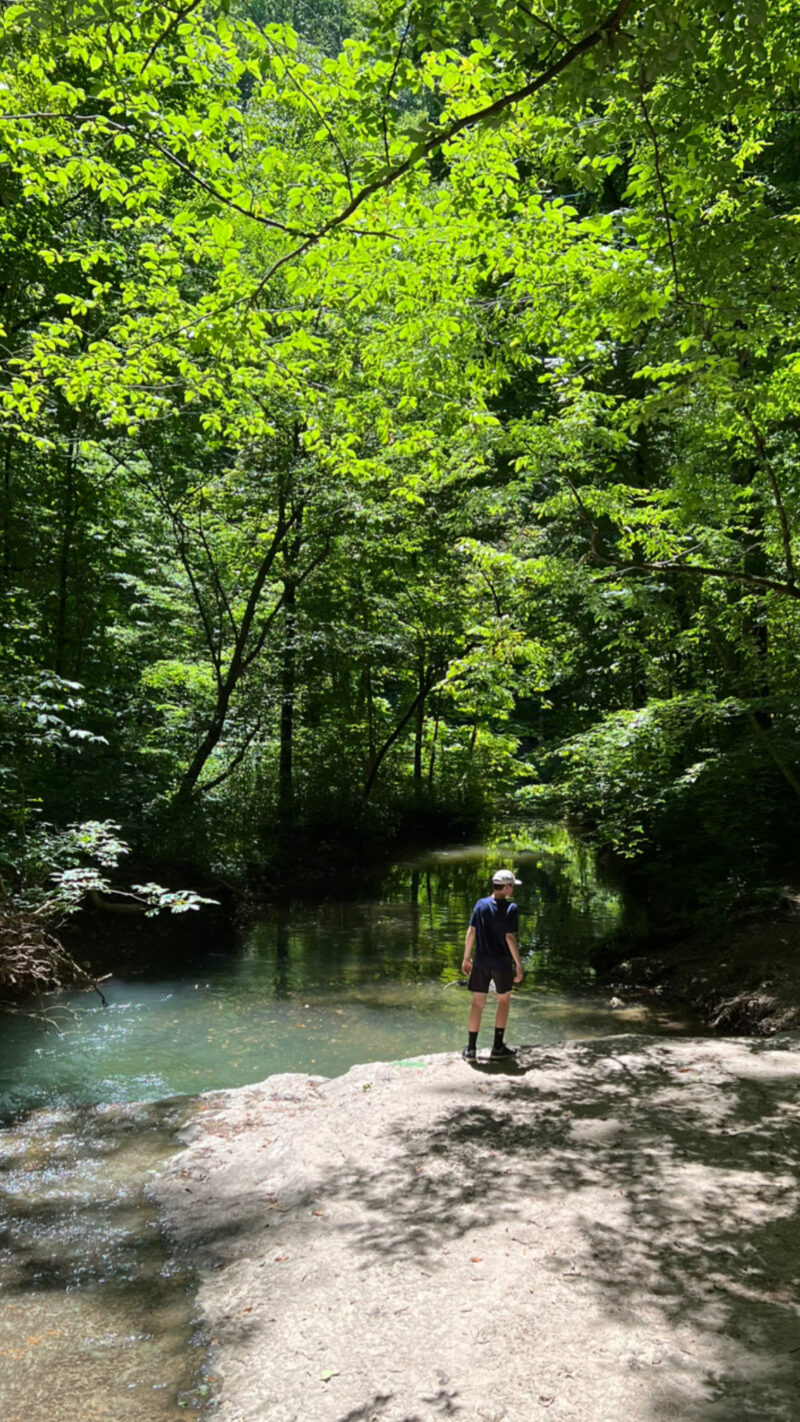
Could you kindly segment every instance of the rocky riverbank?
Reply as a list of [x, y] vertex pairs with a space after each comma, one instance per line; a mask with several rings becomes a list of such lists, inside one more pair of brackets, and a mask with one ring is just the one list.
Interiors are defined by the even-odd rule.
[[800, 1029], [800, 894], [786, 894], [780, 913], [732, 922], [726, 936], [683, 935], [666, 944], [660, 943], [643, 952], [635, 949], [621, 961], [598, 964], [610, 992], [626, 1002], [656, 995], [696, 1012], [713, 1030], [723, 1033], [768, 1036]]
[[256, 1086], [199, 1097], [184, 1130], [185, 1148], [154, 1187], [172, 1235], [194, 1266], [222, 1422], [436, 1422], [443, 1418], [523, 1422], [542, 1416], [588, 1422], [732, 1422], [794, 1418], [800, 1389], [796, 1289], [800, 1252], [796, 1224], [800, 1186], [800, 1036], [763, 1041], [621, 1037], [525, 1051], [507, 1071], [451, 1055], [356, 1067], [339, 1079], [277, 1075]]

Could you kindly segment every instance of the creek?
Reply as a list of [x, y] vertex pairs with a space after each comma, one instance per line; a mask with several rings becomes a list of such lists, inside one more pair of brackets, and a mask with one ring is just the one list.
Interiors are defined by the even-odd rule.
[[[94, 995], [64, 995], [47, 1004], [51, 1026], [22, 1017], [4, 1019], [0, 1047], [0, 1187], [4, 1201], [0, 1251], [0, 1398], [4, 1422], [34, 1422], [79, 1416], [86, 1422], [164, 1422], [203, 1411], [214, 1391], [192, 1310], [192, 1276], [171, 1255], [146, 1189], [148, 1179], [171, 1151], [190, 1096], [205, 1090], [243, 1085], [283, 1071], [335, 1076], [359, 1061], [398, 1060], [462, 1046], [469, 996], [458, 983], [468, 913], [495, 866], [514, 864], [522, 882], [518, 894], [525, 981], [513, 998], [509, 1042], [542, 1043], [628, 1031], [654, 1033], [697, 1032], [700, 1024], [655, 1005], [614, 1011], [595, 984], [588, 961], [593, 946], [613, 932], [625, 909], [619, 894], [599, 876], [589, 851], [560, 825], [543, 825], [509, 843], [444, 850], [392, 865], [378, 886], [356, 901], [304, 902], [299, 879], [285, 901], [260, 917], [236, 953], [207, 955], [179, 974], [148, 969], [103, 984], [107, 1007]], [[491, 1041], [491, 1000], [480, 1045]]]

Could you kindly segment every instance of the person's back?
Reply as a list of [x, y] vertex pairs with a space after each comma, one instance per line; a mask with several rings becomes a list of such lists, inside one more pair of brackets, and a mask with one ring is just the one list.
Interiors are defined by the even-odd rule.
[[516, 903], [496, 898], [492, 895], [478, 900], [474, 907], [470, 923], [475, 929], [475, 962], [479, 964], [510, 961], [512, 956], [505, 935], [518, 933], [518, 911]]
[[[475, 1060], [477, 1055], [477, 1038], [483, 1009], [490, 986], [494, 981], [497, 997], [494, 1043], [490, 1053], [492, 1060], [513, 1057], [514, 1053], [503, 1041], [513, 983], [521, 983], [523, 972], [517, 941], [518, 923], [517, 905], [512, 902], [513, 887], [520, 882], [510, 870], [497, 870], [492, 878], [492, 895], [478, 900], [473, 910], [466, 936], [462, 971], [469, 974], [469, 986], [473, 994], [468, 1026], [468, 1042], [462, 1053], [466, 1060]], [[471, 956], [474, 950], [474, 964]]]

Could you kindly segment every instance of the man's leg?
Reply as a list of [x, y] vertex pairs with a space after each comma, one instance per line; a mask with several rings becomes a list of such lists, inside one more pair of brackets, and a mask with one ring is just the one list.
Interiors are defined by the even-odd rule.
[[497, 995], [497, 1006], [495, 1024], [494, 1040], [490, 1056], [495, 1057], [511, 1057], [515, 1056], [515, 1051], [507, 1047], [504, 1042], [504, 1032], [508, 1019], [510, 1007], [511, 991]]
[[487, 998], [487, 994], [474, 992], [472, 996], [472, 1000], [468, 1022], [468, 1043], [461, 1054], [468, 1060], [475, 1060], [477, 1052], [477, 1040], [482, 1014]]
[[509, 992], [501, 994], [497, 994], [497, 1005], [495, 1023], [495, 1029], [505, 1029], [508, 1019], [512, 994]]
[[[478, 1033], [480, 1026], [482, 1014], [487, 1000], [487, 993], [473, 993], [471, 1006], [468, 1023], [468, 1031]], [[508, 1015], [508, 1005], [506, 1008], [506, 1020]]]

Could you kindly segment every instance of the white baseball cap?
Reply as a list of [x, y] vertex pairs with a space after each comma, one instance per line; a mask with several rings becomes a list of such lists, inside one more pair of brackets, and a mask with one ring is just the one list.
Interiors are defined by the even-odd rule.
[[494, 872], [492, 876], [492, 883], [496, 885], [501, 885], [510, 884], [519, 885], [522, 881], [515, 877], [512, 871], [505, 869], [501, 869]]

